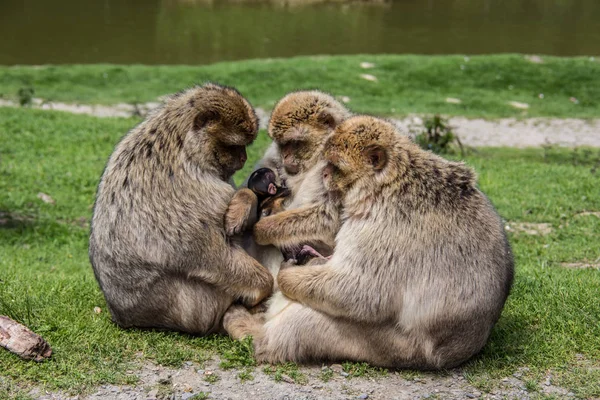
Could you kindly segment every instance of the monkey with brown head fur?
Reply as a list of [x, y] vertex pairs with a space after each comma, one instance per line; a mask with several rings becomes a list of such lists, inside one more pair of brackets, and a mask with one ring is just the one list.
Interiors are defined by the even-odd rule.
[[244, 308], [233, 306], [225, 315], [224, 326], [233, 338], [253, 335], [256, 359], [267, 362], [343, 360], [364, 361], [376, 366], [427, 369], [449, 368], [459, 365], [481, 350], [501, 312], [511, 287], [513, 276], [513, 258], [499, 217], [488, 199], [476, 186], [474, 173], [463, 164], [449, 161], [424, 150], [397, 132], [393, 125], [373, 117], [357, 116], [343, 122], [325, 145], [326, 166], [322, 170], [323, 182], [331, 198], [339, 198], [343, 206], [343, 223], [337, 235], [335, 252], [330, 260], [321, 265], [283, 268], [277, 277], [281, 293], [296, 301], [263, 324], [248, 315]]
[[337, 208], [332, 202], [326, 201], [327, 197], [320, 175], [323, 145], [336, 126], [352, 114], [331, 96], [318, 91], [303, 91], [290, 93], [281, 99], [274, 109], [269, 125], [269, 134], [273, 140], [275, 149], [267, 152], [267, 157], [274, 154], [278, 157], [266, 158], [266, 164], [274, 165], [292, 192], [292, 198], [285, 211], [260, 220], [254, 227], [255, 240], [262, 245], [270, 244], [281, 248], [290, 247], [300, 248], [302, 244], [311, 242], [322, 243], [331, 248], [339, 223]]
[[273, 276], [260, 264], [226, 236], [223, 219], [234, 189], [228, 182], [234, 172], [242, 167], [246, 160], [245, 147], [255, 139], [259, 126], [252, 106], [235, 89], [207, 83], [172, 96], [162, 106], [129, 132], [116, 147], [108, 162], [98, 188], [91, 230], [89, 250], [90, 260], [114, 321], [122, 327], [164, 328], [202, 334], [220, 330], [223, 312], [237, 299], [250, 306], [258, 303], [272, 291]]
[[[283, 97], [276, 105], [272, 113], [268, 128], [268, 133], [273, 142], [258, 166], [272, 170], [276, 176], [276, 181], [290, 188], [291, 195], [278, 203], [276, 207], [270, 210], [270, 216], [263, 216], [254, 228], [256, 242], [264, 246], [258, 246], [254, 243], [248, 247], [249, 252], [276, 274], [282, 259], [280, 252], [271, 245], [276, 245], [288, 253], [300, 250], [303, 244], [310, 242], [326, 254], [330, 254], [337, 225], [337, 211], [329, 205], [322, 207], [325, 194], [321, 181], [319, 164], [325, 139], [332, 133], [336, 126], [352, 114], [331, 96], [322, 92], [313, 90], [293, 92]], [[226, 225], [232, 235], [252, 225], [243, 220], [251, 214], [252, 198], [247, 189], [241, 189], [234, 197], [228, 211]], [[307, 205], [314, 212], [315, 228], [301, 234], [294, 229], [296, 219], [306, 212]], [[273, 230], [272, 227], [283, 227], [287, 222], [291, 224], [284, 230]], [[282, 204], [288, 211], [280, 212]]]

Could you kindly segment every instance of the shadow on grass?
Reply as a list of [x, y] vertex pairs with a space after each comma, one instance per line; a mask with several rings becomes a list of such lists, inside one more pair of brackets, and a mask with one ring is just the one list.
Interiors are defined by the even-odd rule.
[[481, 352], [464, 365], [465, 369], [485, 370], [491, 373], [495, 370], [500, 372], [508, 370], [512, 371], [529, 362], [526, 349], [532, 341], [534, 333], [530, 323], [525, 316], [503, 315], [493, 329], [487, 344]]

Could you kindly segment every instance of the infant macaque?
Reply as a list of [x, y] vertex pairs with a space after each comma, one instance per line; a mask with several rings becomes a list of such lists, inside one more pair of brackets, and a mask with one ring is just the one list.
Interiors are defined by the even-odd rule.
[[248, 188], [258, 197], [258, 215], [259, 219], [280, 212], [284, 210], [284, 202], [291, 192], [287, 188], [276, 185], [276, 175], [270, 168], [260, 168], [252, 173], [248, 181]]

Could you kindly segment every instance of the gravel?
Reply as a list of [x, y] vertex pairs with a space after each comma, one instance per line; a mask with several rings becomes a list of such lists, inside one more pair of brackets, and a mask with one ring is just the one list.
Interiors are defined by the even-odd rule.
[[[465, 380], [461, 369], [452, 370], [449, 374], [429, 373], [420, 373], [417, 377], [399, 372], [390, 371], [386, 376], [374, 377], [344, 377], [338, 372], [326, 383], [319, 378], [322, 372], [322, 366], [301, 367], [299, 371], [307, 377], [305, 384], [296, 384], [289, 380], [276, 382], [272, 376], [264, 373], [259, 366], [253, 372], [253, 380], [242, 382], [238, 376], [239, 370], [220, 370], [218, 360], [211, 360], [200, 366], [187, 363], [180, 369], [172, 369], [148, 363], [143, 365], [133, 374], [139, 377], [139, 382], [134, 386], [103, 385], [90, 394], [72, 397], [60, 392], [49, 393], [38, 388], [31, 390], [29, 396], [45, 400], [55, 399], [84, 400], [114, 399], [119, 400], [140, 400], [157, 399], [190, 400], [206, 396], [210, 399], [245, 400], [275, 399], [280, 400], [302, 399], [306, 400], [329, 399], [335, 400], [350, 399], [425, 399], [429, 398], [458, 399], [476, 398], [493, 399], [534, 399], [543, 394], [566, 399], [575, 395], [565, 389], [554, 385], [547, 377], [540, 384], [537, 392], [528, 392], [523, 381], [513, 376], [498, 380], [498, 384], [488, 393], [483, 393]], [[212, 384], [204, 381], [197, 371], [199, 367], [218, 375], [220, 379]]]

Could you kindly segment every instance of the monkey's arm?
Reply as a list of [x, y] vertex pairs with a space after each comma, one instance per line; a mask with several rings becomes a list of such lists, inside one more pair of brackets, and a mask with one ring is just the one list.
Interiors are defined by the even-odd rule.
[[220, 257], [214, 259], [214, 263], [195, 270], [189, 275], [199, 278], [205, 282], [216, 286], [229, 293], [234, 297], [242, 301], [244, 305], [251, 307], [255, 306], [261, 301], [272, 293], [273, 285], [274, 281], [273, 276], [267, 269], [252, 257], [246, 253], [244, 249], [236, 245], [230, 245], [225, 254]]
[[234, 195], [230, 202], [227, 210], [225, 214], [225, 229], [228, 236], [232, 236], [241, 233], [256, 223], [257, 216], [258, 198], [250, 189], [245, 188], [237, 191]]
[[312, 241], [322, 241], [332, 245], [336, 233], [339, 227], [339, 218], [337, 210], [327, 204], [318, 204], [291, 210], [288, 210], [262, 219], [255, 224], [254, 229], [254, 235], [256, 242], [262, 245], [266, 245], [270, 244], [280, 247], [297, 245], [300, 243]]
[[358, 272], [350, 274], [343, 273], [337, 269], [332, 268], [331, 261], [321, 265], [312, 265], [287, 267], [283, 264], [277, 278], [279, 289], [288, 297], [318, 311], [322, 312], [331, 316], [348, 318], [356, 321], [376, 323], [391, 318], [390, 300], [386, 298], [386, 293], [371, 280], [363, 276]]

